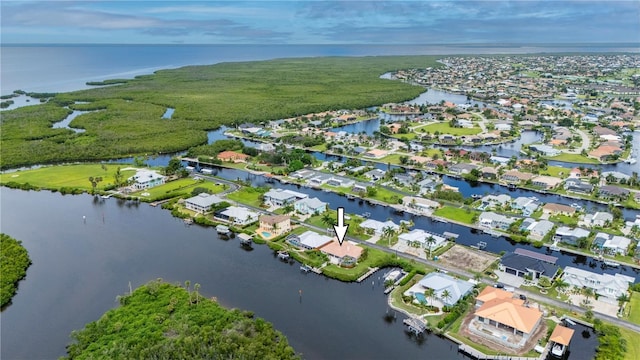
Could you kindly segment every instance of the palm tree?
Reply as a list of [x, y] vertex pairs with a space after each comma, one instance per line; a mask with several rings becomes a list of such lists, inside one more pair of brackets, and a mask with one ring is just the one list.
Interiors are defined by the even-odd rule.
[[199, 297], [200, 297], [198, 292], [200, 288], [201, 285], [199, 283], [195, 283], [194, 286], [194, 291], [196, 298], [196, 303], [198, 306], [199, 302]]
[[426, 288], [424, 292], [425, 298], [426, 296], [429, 300], [430, 298], [430, 305], [433, 301], [433, 298], [435, 294], [435, 290], [431, 288]]
[[623, 293], [617, 299], [619, 303], [619, 307], [622, 307], [622, 305], [624, 302], [628, 302], [630, 299], [628, 295], [629, 294]]
[[325, 211], [327, 212], [324, 212], [321, 219], [322, 223], [326, 225], [328, 227], [335, 225], [334, 217], [332, 217], [330, 212], [329, 211]]
[[446, 289], [441, 293], [440, 298], [444, 301], [442, 302], [446, 303], [450, 300], [452, 296], [448, 289]]
[[185, 288], [187, 289], [189, 296], [189, 304], [191, 304], [191, 296], [190, 287], [191, 283], [188, 279], [186, 282], [185, 280]]
[[387, 238], [389, 241], [389, 247], [391, 247], [391, 242], [390, 244], [391, 238], [395, 235], [395, 231], [392, 226], [388, 226], [384, 228], [383, 227], [382, 236], [383, 238]]
[[556, 289], [561, 290], [563, 290], [569, 287], [570, 286], [569, 283], [568, 283], [560, 278], [559, 278], [555, 280]]
[[429, 252], [429, 260], [431, 257], [431, 253], [432, 249], [431, 249], [433, 245], [434, 245], [436, 241], [434, 237], [433, 236], [429, 236], [425, 241]]
[[588, 304], [589, 304], [589, 298], [595, 295], [592, 288], [585, 287], [582, 291], [584, 296], [585, 296], [585, 305]]
[[289, 203], [287, 203], [283, 208], [284, 214], [288, 214], [292, 212], [294, 209], [294, 205]]

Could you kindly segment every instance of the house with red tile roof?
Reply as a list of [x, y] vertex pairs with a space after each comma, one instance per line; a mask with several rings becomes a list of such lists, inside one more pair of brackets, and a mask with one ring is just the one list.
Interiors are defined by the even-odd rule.
[[233, 151], [223, 151], [217, 155], [217, 159], [222, 161], [225, 162], [246, 162], [246, 161], [249, 157], [249, 155], [248, 155]]

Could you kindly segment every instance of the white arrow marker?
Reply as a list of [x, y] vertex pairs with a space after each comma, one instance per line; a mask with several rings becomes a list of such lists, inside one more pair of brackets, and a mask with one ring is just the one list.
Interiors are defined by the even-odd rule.
[[344, 226], [344, 208], [342, 207], [338, 207], [337, 210], [337, 216], [338, 224], [336, 227], [334, 224], [334, 230], [338, 239], [340, 246], [343, 242], [349, 225]]

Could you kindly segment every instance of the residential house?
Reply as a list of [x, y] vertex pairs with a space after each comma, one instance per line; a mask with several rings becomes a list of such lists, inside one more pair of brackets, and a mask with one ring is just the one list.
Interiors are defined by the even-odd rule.
[[128, 179], [128, 180], [133, 182], [133, 187], [137, 190], [141, 190], [154, 187], [165, 183], [165, 176], [160, 175], [156, 171], [144, 169], [137, 169], [136, 174]]
[[562, 184], [562, 179], [556, 177], [539, 175], [534, 177], [533, 177], [531, 181], [533, 186], [540, 187], [547, 190], [552, 189], [559, 185], [561, 182]]
[[590, 233], [589, 231], [581, 228], [570, 228], [566, 226], [562, 226], [557, 228], [553, 240], [562, 242], [576, 246], [578, 245], [578, 241], [583, 238], [588, 238]]
[[509, 170], [502, 175], [502, 180], [514, 183], [518, 183], [522, 181], [525, 182], [532, 179], [533, 175], [533, 174], [528, 173], [524, 173], [517, 170]]
[[496, 156], [491, 156], [489, 160], [493, 163], [501, 165], [506, 165], [509, 163], [510, 159], [511, 158]]
[[490, 286], [487, 286], [480, 292], [476, 298], [475, 306], [478, 307], [489, 301], [496, 299], [509, 299], [513, 298], [514, 294], [512, 292]]
[[315, 171], [306, 169], [301, 169], [289, 174], [289, 177], [303, 180], [308, 179], [315, 175], [316, 173]]
[[629, 286], [635, 282], [636, 278], [618, 273], [613, 275], [604, 273], [600, 274], [569, 266], [564, 267], [563, 280], [571, 286], [581, 289], [586, 288], [592, 289], [596, 294], [600, 295], [600, 300], [604, 300], [617, 305], [617, 298], [628, 292]]
[[540, 220], [538, 221], [530, 218], [526, 218], [522, 223], [521, 230], [529, 231], [529, 236], [531, 239], [540, 241], [552, 230], [555, 225], [553, 222], [546, 220]]
[[491, 208], [500, 208], [511, 202], [512, 198], [508, 195], [504, 194], [500, 194], [498, 195], [488, 195], [484, 196], [481, 200], [481, 204], [479, 207], [480, 210]]
[[538, 253], [531, 251], [527, 252], [517, 251], [520, 253], [512, 252], [507, 252], [500, 260], [499, 269], [507, 273], [521, 277], [529, 276], [533, 280], [538, 280], [542, 275], [552, 280], [561, 268], [555, 264], [557, 258]]
[[543, 155], [543, 156], [550, 157], [556, 156], [560, 154], [559, 150], [554, 148], [551, 146], [543, 144], [533, 144], [529, 146], [529, 150], [535, 151]]
[[572, 216], [576, 211], [576, 209], [570, 206], [562, 204], [552, 203], [547, 203], [542, 207], [543, 211], [543, 214], [555, 215], [559, 215]]
[[401, 186], [410, 187], [414, 183], [414, 179], [411, 175], [407, 174], [395, 174], [393, 177], [393, 181], [401, 185]]
[[206, 193], [201, 193], [185, 200], [185, 208], [199, 213], [206, 213], [211, 211], [212, 206], [220, 203], [226, 201], [217, 196]]
[[599, 174], [597, 170], [590, 168], [585, 168], [581, 169], [578, 167], [574, 167], [569, 173], [569, 177], [572, 178], [594, 177], [599, 177]]
[[299, 235], [292, 234], [287, 236], [286, 241], [297, 247], [302, 248], [309, 250], [318, 249], [328, 244], [333, 241], [333, 238], [329, 236], [319, 234], [315, 232], [311, 231], [307, 231]]
[[372, 232], [376, 235], [381, 235], [384, 233], [384, 229], [390, 227], [393, 231], [398, 232], [400, 227], [392, 221], [388, 220], [389, 221], [382, 222], [375, 220], [371, 219], [367, 219], [360, 224], [359, 226]]
[[330, 242], [319, 249], [320, 251], [328, 256], [331, 263], [341, 265], [348, 261], [354, 264], [359, 260], [363, 253], [364, 249], [354, 242], [350, 241], [345, 241], [341, 244], [335, 239]]
[[275, 146], [273, 144], [269, 143], [261, 143], [256, 146], [257, 151], [258, 150], [264, 152], [272, 152], [275, 150]]
[[325, 184], [331, 179], [332, 179], [332, 175], [330, 174], [319, 173], [315, 173], [313, 177], [309, 178], [308, 183], [309, 185], [314, 186], [319, 186]]
[[586, 214], [584, 217], [584, 223], [589, 226], [592, 227], [596, 226], [600, 227], [604, 227], [605, 225], [609, 225], [613, 220], [613, 215], [607, 212], [600, 212], [600, 211], [593, 214]]
[[385, 157], [388, 153], [388, 151], [379, 149], [372, 149], [362, 154], [362, 156], [367, 157], [378, 159]]
[[599, 187], [598, 192], [598, 197], [603, 198], [620, 200], [624, 200], [629, 197], [630, 191], [624, 188], [619, 187], [610, 185], [604, 185]]
[[451, 165], [448, 169], [448, 171], [454, 174], [461, 175], [467, 174], [471, 172], [471, 170], [477, 169], [477, 166], [469, 163], [457, 163], [459, 164]]
[[248, 155], [233, 151], [222, 151], [224, 152], [220, 152], [217, 156], [217, 159], [224, 162], [232, 162], [236, 163], [241, 162], [246, 162], [246, 161], [249, 157], [249, 155]]
[[578, 178], [570, 178], [564, 181], [564, 189], [568, 191], [573, 192], [585, 194], [590, 194], [593, 190], [593, 185], [589, 183], [584, 182]]
[[371, 180], [372, 181], [377, 181], [383, 179], [386, 174], [386, 171], [379, 169], [374, 169], [364, 173], [364, 176]]
[[343, 177], [336, 176], [332, 176], [331, 178], [326, 181], [326, 184], [331, 186], [340, 187], [349, 187], [353, 186], [356, 182], [352, 179]]
[[290, 216], [286, 215], [261, 215], [259, 218], [259, 227], [257, 231], [259, 234], [266, 235], [262, 237], [269, 238], [276, 237], [287, 233], [291, 231], [291, 227]]
[[434, 176], [427, 176], [422, 180], [417, 183], [420, 189], [420, 194], [423, 194], [433, 192], [436, 190], [437, 186], [441, 184], [442, 180], [438, 177]]
[[314, 214], [320, 214], [325, 212], [328, 204], [322, 201], [315, 197], [313, 198], [306, 198], [298, 200], [294, 204], [294, 209], [298, 212], [305, 215]]
[[440, 207], [440, 203], [436, 201], [431, 200], [420, 197], [406, 196], [402, 198], [402, 200], [404, 205], [410, 208], [423, 211], [424, 212], [429, 212]]
[[512, 209], [521, 211], [524, 216], [529, 216], [538, 209], [539, 205], [537, 204], [537, 200], [530, 197], [519, 197], [512, 201], [511, 206]]
[[487, 228], [494, 229], [507, 230], [512, 223], [516, 221], [516, 218], [509, 217], [499, 214], [492, 212], [482, 212], [478, 218], [478, 222], [479, 226]]
[[627, 252], [632, 241], [628, 238], [623, 236], [613, 235], [608, 234], [600, 232], [595, 237], [593, 243], [593, 247], [597, 248], [609, 254], [616, 255], [616, 254], [625, 255]]
[[217, 212], [214, 217], [218, 219], [226, 221], [232, 224], [241, 226], [245, 226], [258, 221], [259, 215], [257, 212], [248, 209], [244, 207], [231, 206]]
[[617, 171], [610, 171], [606, 172], [602, 172], [602, 178], [608, 181], [609, 182], [614, 182], [619, 183], [623, 180], [627, 181], [630, 180], [631, 176]]
[[[543, 318], [543, 313], [536, 308], [524, 306], [524, 300], [503, 297], [486, 301], [474, 312], [474, 319], [469, 325], [469, 330], [475, 334], [489, 339], [494, 342], [513, 348], [519, 348], [523, 347], [532, 335], [536, 332]], [[515, 336], [515, 341], [508, 341]]]
[[[443, 273], [435, 272], [431, 272], [423, 277], [419, 282], [408, 290], [404, 294], [408, 296], [415, 296], [418, 292], [421, 296], [427, 288], [434, 290], [434, 297], [439, 298], [442, 303], [447, 306], [453, 306], [462, 298], [471, 292], [474, 286], [472, 283], [458, 279]], [[446, 298], [442, 298], [446, 290], [449, 296]]]
[[484, 167], [481, 169], [482, 175], [482, 177], [485, 179], [497, 179], [498, 173], [497, 169], [492, 167]]
[[274, 206], [283, 206], [294, 203], [295, 201], [309, 197], [307, 196], [309, 195], [289, 190], [277, 189], [271, 189], [266, 193], [264, 195], [264, 203]]
[[414, 247], [418, 246], [433, 251], [446, 243], [447, 239], [440, 235], [433, 233], [420, 229], [415, 229], [407, 233], [404, 233], [398, 236], [398, 240], [404, 242], [406, 245]]

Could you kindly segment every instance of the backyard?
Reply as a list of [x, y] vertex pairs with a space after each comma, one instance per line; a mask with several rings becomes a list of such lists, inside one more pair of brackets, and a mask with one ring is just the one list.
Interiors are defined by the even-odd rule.
[[224, 190], [225, 185], [218, 185], [212, 182], [200, 180], [196, 180], [189, 178], [185, 178], [165, 183], [165, 184], [142, 190], [141, 190], [131, 194], [135, 196], [138, 196], [145, 201], [152, 201], [190, 194], [195, 188], [203, 188], [213, 193], [218, 193]]
[[473, 224], [475, 216], [479, 214], [479, 211], [461, 208], [446, 205], [438, 209], [433, 212], [434, 215], [467, 224]]

